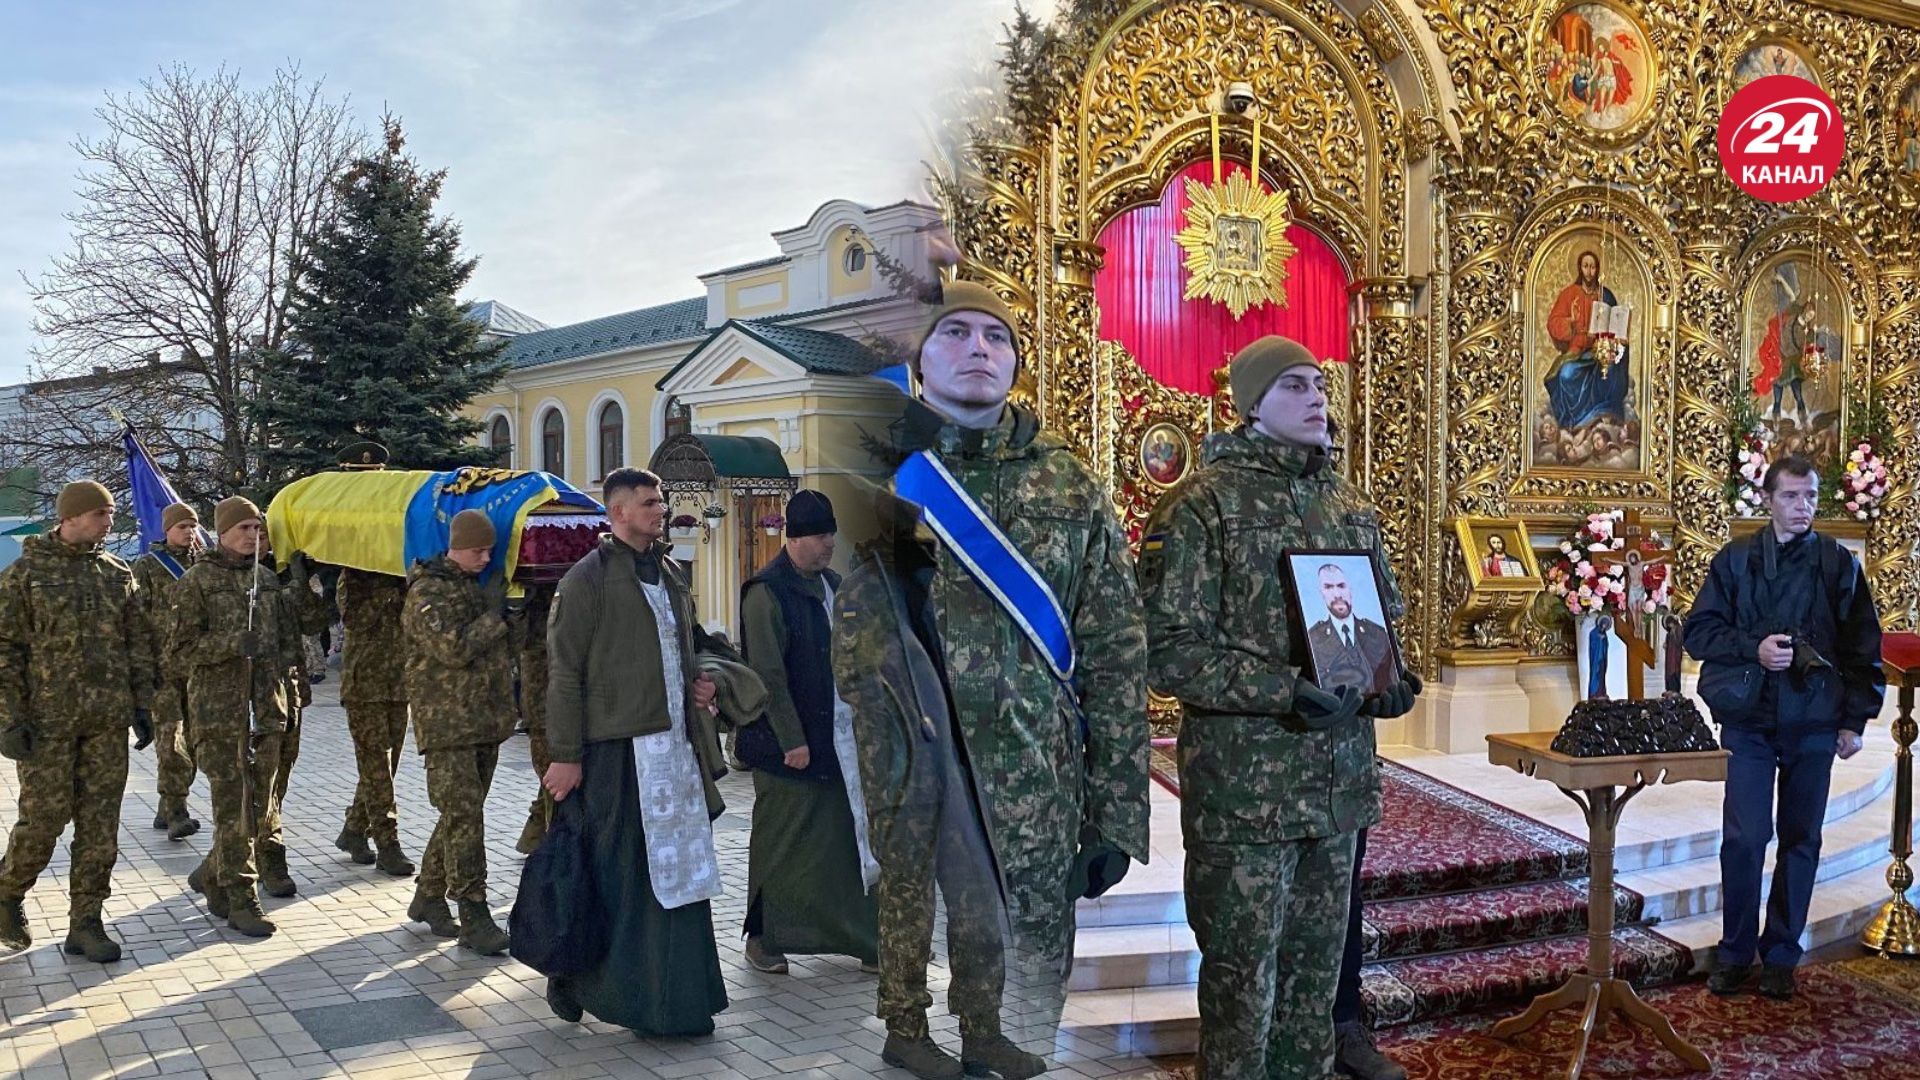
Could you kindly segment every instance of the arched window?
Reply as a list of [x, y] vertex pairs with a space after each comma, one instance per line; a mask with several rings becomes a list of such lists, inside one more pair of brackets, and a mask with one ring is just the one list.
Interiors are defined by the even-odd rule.
[[506, 416], [497, 414], [493, 417], [489, 429], [488, 445], [497, 451], [496, 463], [499, 468], [510, 468], [512, 453], [510, 423]]
[[864, 270], [867, 260], [867, 251], [860, 243], [856, 242], [851, 244], [845, 249], [843, 266], [846, 274], [855, 276]]
[[601, 408], [598, 419], [599, 474], [595, 479], [603, 479], [607, 474], [624, 465], [624, 412], [618, 402], [608, 401]]
[[691, 408], [676, 398], [670, 398], [664, 410], [664, 417], [661, 441], [664, 442], [689, 431], [691, 427]]
[[565, 468], [565, 440], [564, 421], [558, 409], [550, 409], [544, 414], [541, 425], [542, 462], [541, 466], [544, 471], [563, 476]]

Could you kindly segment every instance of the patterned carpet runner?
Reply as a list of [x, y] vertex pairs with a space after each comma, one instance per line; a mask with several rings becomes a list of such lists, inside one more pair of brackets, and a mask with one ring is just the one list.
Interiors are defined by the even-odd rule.
[[[1489, 1008], [1522, 1007], [1531, 997], [1558, 985], [1585, 962], [1588, 852], [1581, 840], [1400, 765], [1382, 761], [1383, 820], [1369, 832], [1362, 882], [1366, 965], [1362, 977], [1368, 1018], [1377, 1027], [1418, 1023]], [[1615, 971], [1645, 987], [1673, 981], [1691, 968], [1687, 949], [1637, 924], [1644, 899], [1632, 890], [1616, 887]], [[1154, 778], [1177, 795], [1179, 787], [1174, 760], [1165, 749], [1154, 748]]]

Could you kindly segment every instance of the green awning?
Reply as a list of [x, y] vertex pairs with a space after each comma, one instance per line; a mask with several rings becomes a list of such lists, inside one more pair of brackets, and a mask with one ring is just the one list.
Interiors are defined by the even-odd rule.
[[708, 435], [687, 433], [664, 442], [655, 453], [649, 467], [670, 491], [719, 488], [789, 490], [796, 485], [779, 446], [765, 437]]

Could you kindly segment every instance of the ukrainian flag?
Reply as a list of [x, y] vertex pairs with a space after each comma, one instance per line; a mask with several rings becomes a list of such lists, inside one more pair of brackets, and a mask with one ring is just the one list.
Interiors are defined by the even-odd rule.
[[288, 485], [272, 500], [267, 517], [275, 557], [283, 566], [294, 552], [304, 552], [315, 561], [403, 577], [413, 564], [445, 552], [452, 518], [465, 509], [478, 509], [491, 519], [497, 536], [492, 560], [482, 580], [489, 580], [498, 566], [510, 577], [516, 568], [520, 537], [528, 513], [553, 501], [587, 512], [604, 513], [602, 505], [553, 474], [488, 468], [466, 468], [449, 471], [347, 471], [318, 474]]

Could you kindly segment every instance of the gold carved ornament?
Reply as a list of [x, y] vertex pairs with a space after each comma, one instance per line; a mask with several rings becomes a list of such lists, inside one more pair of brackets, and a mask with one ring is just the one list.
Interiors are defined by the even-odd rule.
[[1222, 178], [1218, 115], [1212, 115], [1213, 184], [1187, 180], [1187, 226], [1173, 238], [1184, 252], [1189, 278], [1182, 299], [1204, 298], [1225, 305], [1237, 321], [1247, 310], [1269, 304], [1286, 305], [1286, 263], [1296, 251], [1284, 237], [1289, 224], [1287, 195], [1282, 191], [1267, 192], [1260, 176], [1260, 124], [1254, 124], [1251, 170]]

